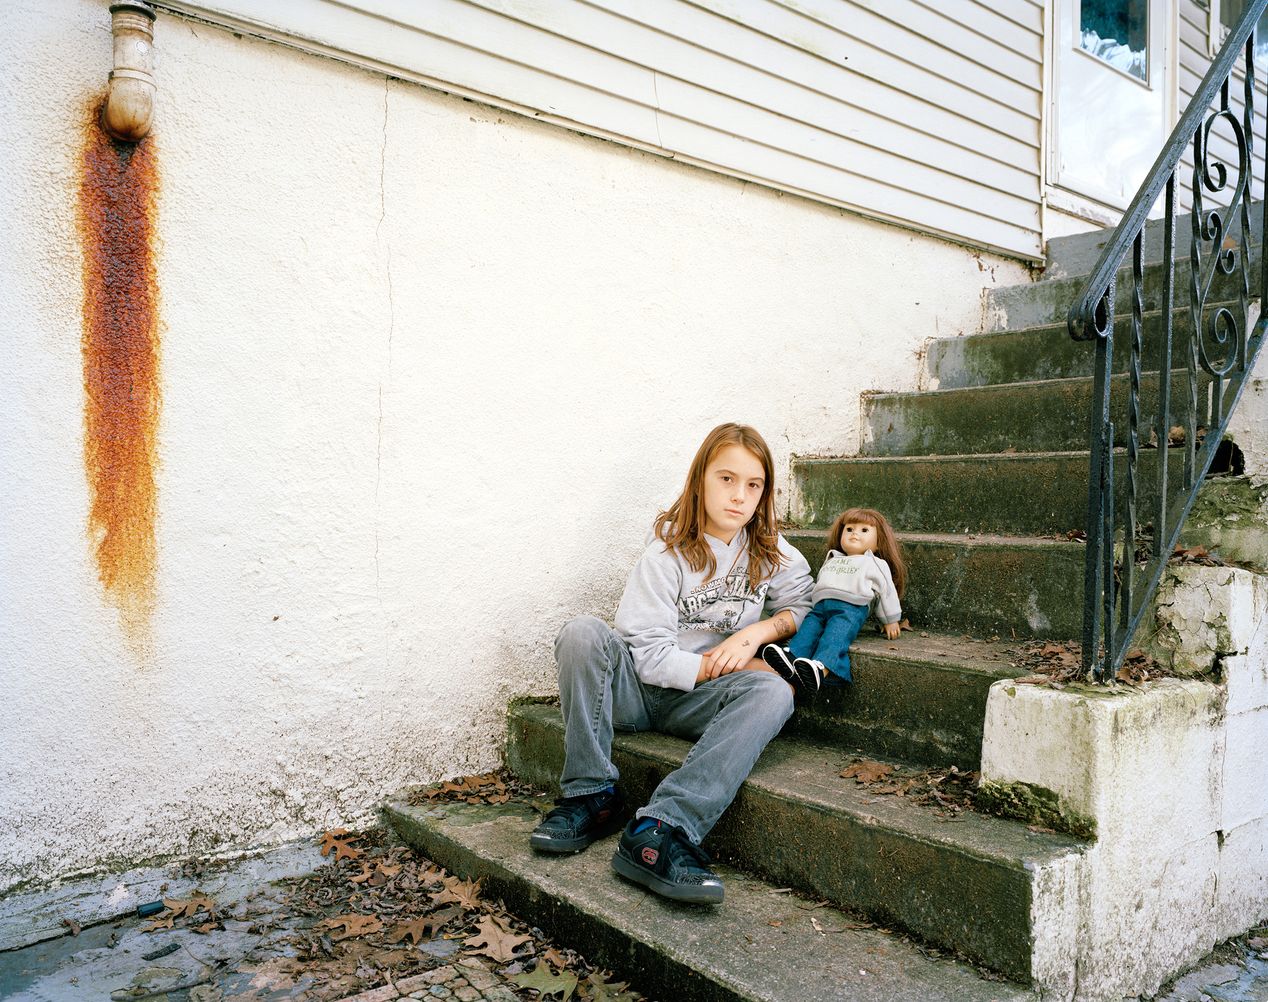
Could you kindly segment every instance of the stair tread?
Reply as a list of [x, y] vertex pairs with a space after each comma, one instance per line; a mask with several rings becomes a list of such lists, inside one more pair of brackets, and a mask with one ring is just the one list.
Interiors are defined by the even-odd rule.
[[[993, 383], [971, 386], [905, 391], [866, 391], [863, 395], [868, 402], [873, 402], [922, 397], [974, 394], [1015, 393], [1018, 387], [1054, 388], [1092, 382], [1094, 377], [1090, 375], [1071, 376], [1036, 380], [1024, 380], [1006, 383]], [[1187, 369], [1172, 367], [1171, 374], [1173, 379], [1187, 377]], [[1125, 382], [1128, 374], [1124, 372], [1114, 372], [1110, 378], [1116, 383]], [[1142, 378], [1151, 375], [1157, 376], [1159, 370], [1142, 369]]]
[[[785, 801], [797, 803], [815, 811], [833, 813], [873, 827], [880, 827], [917, 841], [939, 845], [970, 857], [1020, 869], [1082, 850], [1087, 844], [1068, 835], [1034, 832], [1017, 821], [966, 811], [953, 824], [938, 816], [932, 808], [898, 796], [875, 794], [870, 787], [840, 778], [839, 774], [855, 755], [842, 749], [806, 739], [781, 737], [769, 744], [744, 784]], [[613, 747], [640, 758], [656, 760], [676, 768], [694, 746], [690, 741], [657, 732], [616, 734]], [[514, 712], [558, 731], [562, 737], [563, 726], [559, 709], [545, 704], [529, 704], [517, 708]], [[892, 758], [868, 754], [867, 758], [901, 767], [924, 768]]]
[[[1074, 450], [980, 453], [967, 453], [889, 456], [835, 456], [793, 457], [793, 464], [799, 466], [830, 465], [918, 464], [940, 461], [969, 462], [977, 464], [994, 461], [1005, 462], [1018, 462], [1038, 460], [1087, 460], [1090, 454], [1089, 450]], [[1118, 446], [1112, 450], [1115, 455], [1125, 455], [1127, 451], [1125, 447]], [[1178, 453], [1183, 447], [1175, 447]]]
[[778, 888], [726, 866], [716, 867], [726, 883], [726, 902], [715, 909], [672, 904], [616, 876], [609, 863], [616, 835], [575, 856], [553, 857], [531, 852], [526, 837], [538, 814], [530, 805], [512, 802], [502, 806], [455, 804], [421, 807], [390, 803], [386, 812], [404, 839], [461, 876], [484, 879], [486, 888], [553, 935], [586, 941], [590, 958], [617, 968], [618, 977], [639, 976], [642, 989], [681, 999], [815, 1000], [843, 998], [980, 1002], [1034, 999], [1033, 992], [1014, 984], [983, 980], [973, 967], [944, 958], [934, 958], [902, 938], [860, 924], [850, 916], [828, 906], [805, 908], [800, 900]]
[[1012, 667], [1013, 660], [1020, 651], [1020, 645], [977, 638], [962, 634], [937, 633], [928, 631], [904, 631], [898, 641], [892, 641], [879, 634], [868, 636], [860, 635], [850, 648], [880, 660], [921, 661], [938, 667], [999, 678], [1015, 677], [1026, 672]]
[[[1017, 548], [1072, 550], [1082, 550], [1086, 544], [1061, 539], [1016, 535], [1005, 535], [986, 533], [936, 533], [900, 531], [896, 533], [901, 541], [972, 547], [1005, 546]], [[821, 539], [827, 527], [786, 528], [782, 531], [786, 537], [800, 539], [810, 537]]]

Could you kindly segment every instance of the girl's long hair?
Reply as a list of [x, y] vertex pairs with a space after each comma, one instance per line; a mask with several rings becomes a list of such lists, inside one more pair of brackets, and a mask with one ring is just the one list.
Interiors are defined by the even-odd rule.
[[876, 530], [877, 540], [875, 555], [889, 565], [897, 594], [901, 597], [904, 593], [907, 580], [907, 573], [900, 545], [892, 526], [880, 512], [869, 508], [851, 508], [839, 514], [827, 532], [825, 551], [839, 550], [842, 531], [845, 525], [862, 523], [870, 525]]
[[765, 477], [762, 496], [747, 527], [748, 579], [753, 589], [784, 563], [778, 548], [778, 524], [774, 506], [773, 462], [769, 448], [759, 433], [750, 426], [726, 422], [709, 432], [694, 456], [681, 495], [667, 510], [658, 514], [654, 526], [656, 536], [685, 559], [693, 572], [704, 572], [707, 579], [717, 571], [716, 560], [704, 536], [706, 517], [704, 502], [704, 475], [709, 464], [723, 448], [733, 444], [742, 446], [760, 460]]

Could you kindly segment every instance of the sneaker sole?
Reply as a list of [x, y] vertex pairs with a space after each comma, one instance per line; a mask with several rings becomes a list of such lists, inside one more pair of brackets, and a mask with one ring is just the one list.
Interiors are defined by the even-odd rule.
[[613, 869], [622, 877], [639, 884], [664, 897], [685, 903], [704, 904], [721, 904], [724, 898], [724, 888], [721, 884], [715, 885], [682, 885], [669, 882], [621, 855], [619, 851], [612, 858]]
[[796, 671], [792, 659], [777, 645], [772, 643], [764, 646], [761, 653], [761, 657], [765, 664], [786, 681], [795, 684], [798, 680]]
[[621, 830], [625, 824], [626, 816], [622, 811], [614, 814], [603, 826], [590, 835], [580, 836], [568, 839], [553, 838], [537, 832], [530, 833], [530, 847], [538, 851], [556, 854], [573, 854], [584, 850], [594, 842], [607, 837]]

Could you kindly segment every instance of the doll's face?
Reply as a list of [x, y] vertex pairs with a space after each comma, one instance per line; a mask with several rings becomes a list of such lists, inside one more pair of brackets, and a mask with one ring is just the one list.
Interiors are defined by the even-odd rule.
[[873, 552], [877, 545], [877, 532], [875, 527], [865, 522], [852, 522], [843, 526], [839, 543], [841, 551], [847, 555], [860, 555], [865, 552]]

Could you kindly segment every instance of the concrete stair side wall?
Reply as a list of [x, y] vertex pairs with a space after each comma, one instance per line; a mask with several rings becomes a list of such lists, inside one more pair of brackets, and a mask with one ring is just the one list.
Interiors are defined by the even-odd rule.
[[1064, 944], [1073, 931], [1073, 981], [1060, 973], [1071, 968], [1070, 955], [1044, 957], [1044, 944], [1036, 940], [1036, 981], [1049, 963], [1059, 976], [1048, 984], [1076, 1002], [1152, 993], [1174, 973], [1204, 956], [1215, 944], [1268, 918], [1268, 768], [1263, 763], [1263, 738], [1268, 732], [1268, 586], [1262, 576], [1234, 568], [1183, 567], [1170, 591], [1173, 606], [1208, 605], [1213, 594], [1225, 596], [1222, 609], [1193, 634], [1182, 633], [1191, 658], [1195, 638], [1219, 636], [1226, 650], [1207, 647], [1207, 669], [1218, 672], [1222, 680], [1166, 678], [1139, 688], [1072, 686], [1062, 690], [997, 681], [988, 699], [982, 758], [982, 782], [1004, 788], [1040, 788], [1056, 794], [1062, 809], [1093, 822], [1097, 840], [1070, 865], [1077, 909], [1069, 912], [1069, 886], [1049, 900], [1035, 895], [1035, 925], [1073, 923], [1051, 941]]

